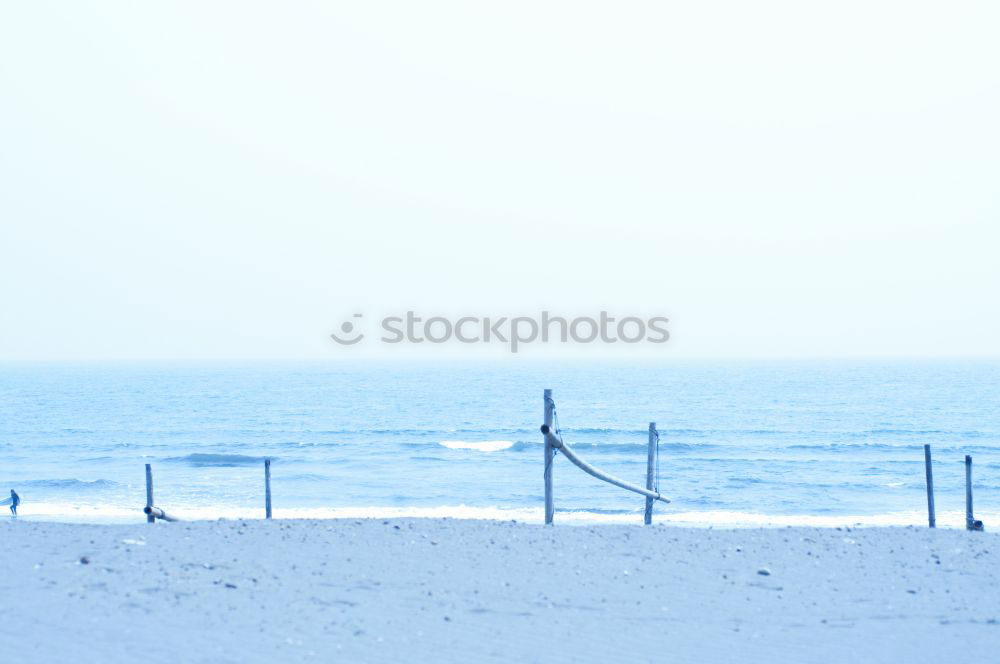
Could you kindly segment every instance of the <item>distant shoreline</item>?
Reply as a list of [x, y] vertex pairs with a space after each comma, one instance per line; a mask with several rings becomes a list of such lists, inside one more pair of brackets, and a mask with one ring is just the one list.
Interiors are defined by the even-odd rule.
[[[826, 528], [926, 527], [926, 513], [918, 510], [865, 515], [798, 514], [768, 514], [720, 510], [680, 510], [654, 514], [654, 523], [674, 527], [713, 528], [770, 528], [803, 527]], [[330, 521], [357, 519], [444, 519], [541, 524], [544, 516], [541, 508], [512, 508], [454, 505], [450, 506], [366, 506], [275, 508], [275, 520], [307, 520]], [[31, 503], [19, 511], [18, 520], [70, 524], [127, 525], [146, 521], [140, 508], [105, 507], [90, 505], [71, 506], [64, 504]], [[206, 522], [240, 520], [263, 520], [263, 507], [225, 506], [174, 507], [167, 504], [168, 512], [186, 522]], [[598, 510], [556, 510], [555, 525], [578, 526], [607, 525], [642, 525], [642, 511]], [[965, 529], [965, 513], [956, 509], [937, 512], [937, 527]], [[976, 512], [989, 531], [991, 526], [1000, 530], [1000, 513]]]

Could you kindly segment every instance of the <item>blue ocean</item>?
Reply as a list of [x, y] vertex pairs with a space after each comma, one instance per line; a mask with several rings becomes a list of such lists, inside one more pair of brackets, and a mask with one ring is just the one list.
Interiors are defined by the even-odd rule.
[[[15, 488], [23, 500], [18, 518], [102, 522], [141, 521], [145, 502], [144, 463], [152, 464], [157, 504], [183, 518], [262, 518], [264, 501], [263, 458], [271, 458], [275, 517], [447, 516], [541, 521], [543, 504], [542, 389], [552, 388], [563, 439], [591, 464], [635, 484], [645, 484], [648, 423], [654, 420], [660, 433], [658, 485], [671, 504], [657, 504], [655, 520], [695, 525], [832, 524], [926, 524], [923, 444], [932, 445], [939, 524], [960, 526], [964, 517], [964, 454], [973, 455], [976, 517], [1000, 527], [1000, 362], [933, 362], [524, 362], [493, 363], [17, 364], [0, 365], [0, 494]], [[557, 455], [554, 470], [556, 521], [587, 523], [607, 521], [642, 523], [643, 498], [593, 479]]]

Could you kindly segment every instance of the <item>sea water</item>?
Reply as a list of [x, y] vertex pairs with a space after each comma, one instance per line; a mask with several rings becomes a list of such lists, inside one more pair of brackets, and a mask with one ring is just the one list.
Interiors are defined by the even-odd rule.
[[[964, 454], [972, 454], [977, 517], [1000, 528], [1000, 364], [995, 361], [909, 362], [596, 362], [380, 363], [137, 364], [0, 364], [0, 496], [14, 487], [23, 499], [19, 518], [109, 522], [141, 519], [145, 502], [144, 463], [152, 464], [157, 505], [186, 518], [263, 517], [264, 457], [271, 457], [274, 510], [277, 517], [446, 516], [540, 521], [543, 501], [542, 391], [552, 387], [563, 439], [591, 464], [634, 484], [646, 483], [648, 423], [655, 420], [660, 434], [657, 486], [673, 502], [656, 506], [656, 520], [692, 524], [924, 524], [926, 520], [923, 444], [932, 444], [939, 519], [945, 525], [961, 525], [964, 518]], [[556, 520], [565, 522], [640, 521], [644, 498], [595, 480], [557, 455], [554, 470]]]

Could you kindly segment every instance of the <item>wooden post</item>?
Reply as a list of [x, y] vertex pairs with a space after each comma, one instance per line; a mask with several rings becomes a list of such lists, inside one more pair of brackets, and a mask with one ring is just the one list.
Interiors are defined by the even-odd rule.
[[972, 485], [972, 459], [970, 455], [965, 455], [966, 484], [966, 524], [967, 530], [974, 531], [983, 531], [984, 527], [981, 521], [974, 519], [973, 510]]
[[965, 455], [965, 462], [966, 497], [966, 526], [968, 530], [973, 530], [973, 504], [971, 480], [972, 460], [970, 455]]
[[[655, 422], [649, 422], [647, 466], [646, 489], [652, 491], [654, 488], [654, 476], [655, 470], [654, 466], [655, 460], [657, 433]], [[652, 521], [652, 512], [654, 499], [646, 496], [645, 501], [644, 524], [651, 525]]]
[[934, 494], [931, 455], [930, 444], [924, 444], [925, 462], [926, 488], [927, 492], [928, 514], [929, 528], [936, 528], [936, 522]]
[[265, 513], [266, 519], [272, 519], [271, 489], [270, 474], [270, 458], [265, 458], [264, 462], [265, 480]]
[[[554, 460], [554, 450], [547, 435], [544, 444], [544, 473], [545, 513], [545, 524], [553, 524], [554, 508], [552, 476], [552, 468]], [[543, 394], [544, 404], [544, 425], [551, 430], [553, 426], [553, 414], [554, 406], [551, 389], [545, 389]]]
[[[154, 503], [153, 490], [153, 485], [151, 469], [151, 465], [147, 463], [145, 467], [146, 495], [146, 506], [147, 510], [153, 507]], [[155, 518], [151, 513], [147, 511], [147, 523], [155, 523]]]

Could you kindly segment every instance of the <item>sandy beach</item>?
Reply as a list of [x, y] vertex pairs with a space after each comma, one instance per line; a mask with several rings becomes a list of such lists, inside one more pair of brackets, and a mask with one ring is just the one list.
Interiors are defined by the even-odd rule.
[[156, 662], [392, 661], [889, 662], [995, 661], [1000, 645], [997, 534], [915, 528], [853, 528], [697, 529], [666, 526], [544, 526], [505, 522], [433, 519], [228, 521], [116, 526], [3, 521], [0, 587], [5, 607], [0, 647], [7, 661]]

